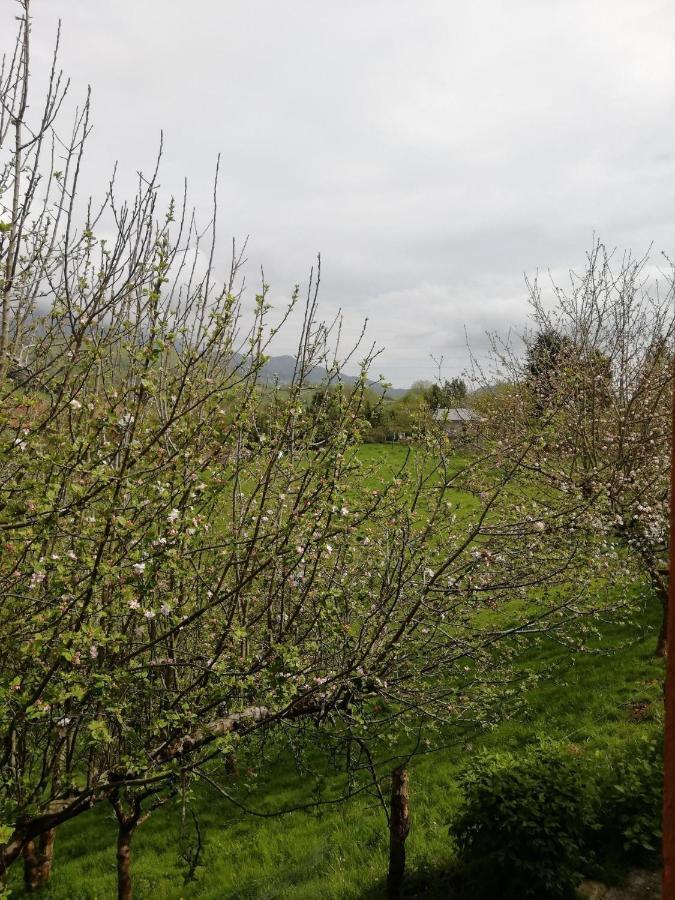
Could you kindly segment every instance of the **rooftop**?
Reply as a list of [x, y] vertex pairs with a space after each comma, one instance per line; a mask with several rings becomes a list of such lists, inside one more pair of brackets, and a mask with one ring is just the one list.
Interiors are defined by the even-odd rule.
[[434, 411], [433, 415], [435, 420], [447, 422], [466, 422], [480, 418], [476, 412], [467, 408], [439, 408]]

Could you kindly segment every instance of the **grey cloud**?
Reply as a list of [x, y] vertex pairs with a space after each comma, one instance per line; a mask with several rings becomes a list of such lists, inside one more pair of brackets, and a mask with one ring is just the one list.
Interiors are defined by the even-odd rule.
[[[435, 374], [428, 354], [445, 355], [451, 375], [465, 366], [464, 328], [480, 353], [486, 348], [482, 330], [524, 325], [526, 308], [522, 271], [579, 266], [595, 230], [611, 245], [669, 249], [675, 242], [675, 7], [667, 0], [566, 0], [486, 0], [468, 5], [437, 0], [345, 0], [339, 3], [215, 0], [119, 0], [115, 3], [34, 0], [36, 75], [43, 76], [57, 15], [63, 18], [62, 65], [73, 77], [73, 97], [92, 83], [95, 122], [86, 169], [87, 187], [99, 186], [116, 158], [127, 185], [138, 167], [151, 165], [161, 127], [165, 129], [166, 151], [162, 180], [167, 190], [180, 191], [184, 173], [203, 222], [209, 218], [211, 179], [217, 153], [222, 151], [220, 232], [226, 254], [229, 235], [250, 235], [248, 281], [256, 282], [261, 263], [279, 301], [306, 275], [319, 249], [324, 259], [323, 302], [327, 318], [342, 307], [347, 334], [356, 334], [367, 315], [373, 339], [387, 348], [376, 365], [397, 385]], [[6, 2], [0, 12], [0, 34], [11, 34], [15, 7]]]

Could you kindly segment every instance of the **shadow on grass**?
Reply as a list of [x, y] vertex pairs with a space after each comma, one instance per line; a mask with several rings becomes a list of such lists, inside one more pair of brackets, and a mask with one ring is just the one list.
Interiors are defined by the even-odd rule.
[[[447, 869], [425, 869], [413, 870], [406, 873], [402, 890], [400, 896], [400, 900], [452, 900], [456, 895], [456, 877]], [[384, 900], [388, 898], [386, 876], [362, 894], [360, 900]]]

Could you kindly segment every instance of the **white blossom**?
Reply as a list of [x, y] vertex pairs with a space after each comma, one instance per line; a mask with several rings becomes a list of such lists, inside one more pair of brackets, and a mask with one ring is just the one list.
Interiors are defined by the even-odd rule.
[[42, 571], [36, 571], [32, 573], [30, 581], [30, 588], [32, 589], [43, 582], [46, 576], [46, 573]]

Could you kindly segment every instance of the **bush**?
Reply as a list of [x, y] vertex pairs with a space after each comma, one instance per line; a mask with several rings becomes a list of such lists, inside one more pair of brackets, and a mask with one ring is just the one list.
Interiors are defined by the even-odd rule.
[[649, 739], [625, 748], [622, 755], [610, 763], [607, 783], [601, 793], [601, 805], [598, 813], [601, 847], [605, 855], [614, 854], [623, 861], [646, 865], [655, 860], [660, 853], [662, 802], [663, 762], [662, 742]]
[[607, 760], [574, 756], [561, 745], [536, 746], [520, 754], [484, 755], [464, 775], [465, 804], [460, 818], [450, 827], [458, 848], [459, 897], [467, 898], [562, 898], [575, 896], [575, 888], [585, 875], [602, 875], [603, 865], [649, 864], [657, 859], [660, 848], [662, 791], [662, 748], [659, 741], [647, 739], [627, 744]]
[[465, 804], [463, 812], [451, 830], [457, 843], [461, 878], [461, 896], [469, 898], [572, 898], [588, 861], [585, 848], [589, 845], [589, 834], [596, 826], [597, 786], [585, 779], [582, 763], [562, 748], [537, 748], [520, 755], [502, 754], [481, 758], [464, 776]]
[[382, 426], [374, 426], [364, 433], [363, 438], [363, 443], [385, 443], [392, 440], [392, 432], [384, 427]]

